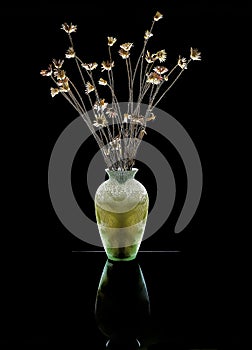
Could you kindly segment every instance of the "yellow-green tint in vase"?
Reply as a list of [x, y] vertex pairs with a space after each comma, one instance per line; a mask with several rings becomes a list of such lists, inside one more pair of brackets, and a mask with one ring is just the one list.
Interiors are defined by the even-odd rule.
[[143, 185], [138, 181], [134, 179], [137, 169], [133, 169], [132, 171], [116, 172], [107, 171], [109, 175], [109, 180], [105, 181], [97, 190], [95, 201], [95, 208], [97, 224], [102, 242], [108, 258], [112, 260], [122, 260], [126, 261], [135, 259], [141, 243], [145, 229], [148, 213], [149, 200], [147, 192]]

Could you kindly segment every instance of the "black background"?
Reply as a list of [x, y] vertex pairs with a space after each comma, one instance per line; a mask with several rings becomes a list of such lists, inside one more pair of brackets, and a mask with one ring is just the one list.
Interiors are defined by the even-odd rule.
[[[46, 68], [52, 58], [62, 58], [68, 45], [66, 34], [59, 28], [64, 21], [79, 25], [75, 41], [81, 55], [85, 55], [87, 60], [101, 62], [106, 54], [106, 39], [108, 35], [116, 36], [120, 42], [133, 41], [137, 47], [155, 12], [159, 10], [165, 17], [157, 24], [155, 40], [158, 49], [166, 48], [168, 60], [171, 65], [180, 53], [186, 56], [189, 46], [198, 47], [202, 54], [202, 61], [192, 65], [158, 106], [178, 120], [186, 129], [197, 147], [203, 167], [204, 183], [200, 205], [192, 221], [180, 235], [173, 235], [173, 228], [180, 211], [186, 189], [186, 181], [182, 163], [172, 146], [161, 142], [156, 134], [150, 132], [147, 137], [167, 155], [179, 184], [175, 206], [170, 218], [159, 232], [142, 244], [141, 250], [181, 250], [179, 254], [139, 253], [138, 259], [143, 270], [153, 307], [155, 349], [167, 348], [169, 344], [187, 347], [216, 347], [241, 346], [244, 312], [247, 308], [245, 300], [245, 236], [248, 232], [246, 199], [249, 195], [247, 190], [249, 137], [249, 118], [247, 84], [247, 73], [250, 69], [248, 46], [249, 23], [251, 19], [246, 2], [242, 3], [200, 1], [176, 2], [136, 2], [127, 2], [71, 3], [41, 3], [13, 5], [1, 5], [1, 100], [2, 209], [1, 252], [1, 312], [2, 322], [0, 344], [24, 344], [32, 347], [67, 344], [73, 349], [86, 348], [103, 349], [104, 338], [97, 329], [93, 316], [94, 299], [99, 280], [106, 258], [104, 253], [72, 253], [73, 250], [89, 250], [97, 249], [81, 241], [66, 230], [58, 219], [51, 205], [47, 185], [48, 162], [55, 142], [62, 131], [78, 114], [61, 98], [52, 99], [49, 92], [50, 83], [40, 76], [39, 71]], [[73, 169], [73, 185], [80, 207], [90, 207], [89, 216], [94, 215], [91, 201], [85, 201], [85, 189], [78, 174], [78, 168], [83, 171], [92, 152], [96, 151], [96, 144], [89, 139], [90, 151], [80, 150]], [[139, 178], [155, 196], [147, 176], [139, 171]]]

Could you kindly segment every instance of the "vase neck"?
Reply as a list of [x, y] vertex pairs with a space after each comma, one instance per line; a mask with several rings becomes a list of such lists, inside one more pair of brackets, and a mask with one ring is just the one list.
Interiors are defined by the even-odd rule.
[[111, 170], [107, 169], [105, 170], [107, 173], [109, 177], [109, 179], [113, 179], [117, 181], [119, 183], [124, 183], [130, 179], [134, 179], [136, 172], [137, 174], [138, 169], [136, 168], [132, 168], [132, 170], [122, 171], [124, 170]]

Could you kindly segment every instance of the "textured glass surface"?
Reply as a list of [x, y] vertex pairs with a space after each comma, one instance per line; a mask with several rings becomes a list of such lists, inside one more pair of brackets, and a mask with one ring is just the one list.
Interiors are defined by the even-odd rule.
[[97, 224], [103, 245], [109, 259], [114, 260], [131, 260], [135, 258], [142, 240], [145, 228], [148, 212], [149, 199], [145, 187], [138, 181], [134, 179], [137, 169], [130, 171], [107, 171], [109, 175], [109, 179], [99, 186], [96, 193], [95, 200], [95, 205]]

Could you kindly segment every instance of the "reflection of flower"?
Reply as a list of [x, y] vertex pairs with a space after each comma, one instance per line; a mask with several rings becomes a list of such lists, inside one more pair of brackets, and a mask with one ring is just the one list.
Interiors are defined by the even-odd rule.
[[[94, 62], [87, 63], [79, 57], [75, 49], [72, 36], [77, 30], [77, 25], [63, 23], [61, 29], [67, 33], [71, 45], [65, 52], [65, 58], [75, 63], [77, 71], [80, 75], [80, 88], [72, 79], [65, 68], [63, 59], [53, 59], [48, 68], [40, 71], [41, 75], [51, 78], [56, 86], [50, 88], [51, 96], [62, 95], [75, 109], [83, 118], [103, 152], [104, 159], [108, 167], [113, 170], [130, 170], [133, 166], [139, 144], [146, 133], [147, 123], [156, 120], [153, 110], [186, 69], [191, 61], [201, 61], [201, 53], [195, 48], [190, 47], [190, 54], [188, 59], [180, 55], [175, 65], [171, 67], [162, 65], [167, 59], [167, 53], [165, 49], [154, 52], [149, 51], [149, 38], [153, 37], [154, 24], [164, 17], [158, 10], [153, 18], [151, 26], [144, 33], [143, 47], [136, 60], [132, 60], [135, 50], [133, 41], [121, 43], [115, 53], [122, 58], [125, 65], [128, 82], [128, 103], [127, 110], [121, 111], [115, 91], [117, 84], [115, 77], [115, 62], [112, 57], [114, 53], [114, 46], [116, 46], [117, 38], [112, 36], [107, 36], [108, 57], [100, 63], [101, 71], [105, 75], [101, 77], [95, 75], [97, 71], [98, 63]], [[140, 110], [141, 104], [147, 102], [147, 108], [144, 114]], [[100, 94], [99, 88], [106, 94], [106, 99]], [[92, 120], [88, 112], [89, 108], [93, 114]], [[119, 73], [120, 84], [124, 76]], [[110, 103], [106, 101], [110, 98]]]

